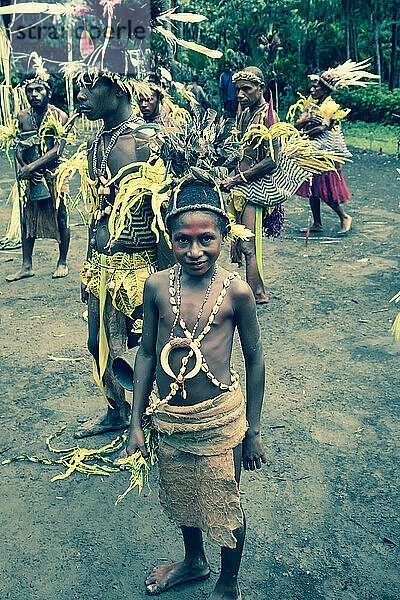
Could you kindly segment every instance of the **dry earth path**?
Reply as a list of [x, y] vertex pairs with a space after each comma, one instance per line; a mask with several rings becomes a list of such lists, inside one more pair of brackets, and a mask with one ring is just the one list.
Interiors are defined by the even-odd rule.
[[[396, 600], [400, 599], [398, 469], [398, 419], [400, 346], [392, 343], [389, 330], [397, 311], [388, 301], [400, 288], [399, 260], [400, 182], [396, 182], [396, 159], [357, 151], [354, 163], [345, 167], [345, 176], [353, 195], [347, 209], [355, 219], [350, 235], [338, 239], [336, 217], [324, 206], [325, 233], [311, 239], [307, 248], [298, 230], [308, 219], [304, 200], [291, 200], [287, 206], [288, 225], [280, 240], [264, 242], [264, 267], [271, 302], [258, 312], [263, 331], [268, 376], [263, 421], [268, 463], [261, 473], [243, 475], [242, 494], [248, 521], [248, 536], [241, 577], [244, 600]], [[68, 480], [50, 483], [58, 468], [28, 463], [17, 463], [1, 467], [0, 554], [1, 558], [0, 599], [23, 600], [138, 600], [144, 597], [143, 580], [148, 569], [159, 560], [180, 559], [181, 549], [178, 533], [161, 512], [157, 501], [156, 474], [151, 475], [153, 493], [133, 494], [115, 508], [115, 497], [126, 488], [127, 476], [123, 473], [106, 478], [73, 475]], [[1, 383], [0, 446], [1, 459], [21, 454], [48, 456], [43, 444], [46, 436], [68, 425], [58, 445], [69, 445], [78, 422], [100, 410], [102, 403], [92, 378], [79, 293], [78, 272], [84, 254], [86, 233], [74, 214], [69, 277], [55, 281], [51, 279], [57, 256], [55, 242], [38, 240], [34, 256], [36, 277], [7, 285], [3, 278], [19, 266], [19, 253], [0, 253]], [[218, 570], [218, 550], [207, 544], [213, 572], [212, 581], [167, 592], [166, 600], [200, 600], [208, 597]], [[11, 208], [4, 203], [12, 176], [4, 160], [0, 172], [0, 235], [5, 231]], [[85, 447], [99, 446], [113, 438], [110, 434], [82, 443]], [[49, 355], [72, 359], [67, 362], [49, 360]], [[236, 364], [243, 373], [242, 362], [237, 358]]]

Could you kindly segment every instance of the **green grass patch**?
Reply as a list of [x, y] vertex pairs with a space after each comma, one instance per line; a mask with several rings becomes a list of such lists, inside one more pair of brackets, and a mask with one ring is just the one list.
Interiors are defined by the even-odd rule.
[[347, 121], [342, 124], [343, 130], [347, 144], [358, 148], [371, 150], [388, 154], [397, 154], [398, 150], [398, 140], [400, 143], [400, 125], [384, 125], [376, 123], [371, 123], [360, 121]]

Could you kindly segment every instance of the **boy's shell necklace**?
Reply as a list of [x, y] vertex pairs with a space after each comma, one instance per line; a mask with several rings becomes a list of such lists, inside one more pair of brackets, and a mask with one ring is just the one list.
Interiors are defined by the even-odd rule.
[[[194, 325], [192, 332], [189, 331], [185, 322], [180, 313], [181, 309], [181, 277], [182, 269], [180, 265], [176, 273], [175, 267], [171, 268], [169, 274], [169, 286], [170, 302], [175, 317], [169, 340], [161, 350], [160, 359], [161, 366], [165, 373], [174, 379], [170, 386], [170, 392], [165, 398], [160, 400], [154, 393], [151, 394], [148, 408], [145, 414], [150, 415], [158, 406], [167, 404], [181, 387], [181, 394], [184, 399], [188, 396], [185, 387], [185, 379], [194, 378], [202, 369], [212, 383], [224, 391], [231, 391], [238, 388], [239, 382], [238, 374], [231, 368], [231, 375], [232, 383], [228, 385], [219, 381], [210, 370], [201, 350], [201, 342], [210, 330], [216, 316], [233, 279], [241, 276], [236, 272], [230, 273], [224, 280], [222, 289], [217, 299], [204, 328], [198, 336], [194, 338], [197, 329], [206, 303], [208, 299], [218, 271], [218, 265], [216, 265]], [[174, 373], [169, 364], [170, 351], [177, 348], [185, 348], [189, 350], [188, 355], [183, 357], [179, 374]], [[174, 332], [178, 322], [184, 333], [185, 337], [175, 337]], [[191, 371], [186, 372], [189, 359], [194, 356], [195, 364]]]

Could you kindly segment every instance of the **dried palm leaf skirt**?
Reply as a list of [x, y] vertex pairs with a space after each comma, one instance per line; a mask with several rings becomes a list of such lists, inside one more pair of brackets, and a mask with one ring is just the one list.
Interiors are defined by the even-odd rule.
[[239, 388], [231, 392], [226, 392], [210, 400], [191, 406], [179, 406], [163, 405], [157, 409], [153, 415], [153, 422], [160, 435], [159, 460], [159, 491], [161, 504], [168, 517], [179, 526], [195, 527], [201, 529], [209, 538], [220, 546], [236, 548], [236, 539], [233, 532], [243, 524], [243, 515], [240, 502], [239, 490], [235, 478], [233, 449], [243, 440], [247, 427], [243, 394]]

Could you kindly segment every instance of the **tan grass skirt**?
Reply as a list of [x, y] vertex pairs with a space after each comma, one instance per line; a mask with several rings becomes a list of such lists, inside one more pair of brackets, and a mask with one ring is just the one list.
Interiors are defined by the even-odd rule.
[[243, 517], [238, 486], [235, 479], [233, 449], [243, 440], [247, 426], [245, 414], [245, 402], [240, 388], [231, 392], [226, 392], [212, 399], [196, 405], [180, 407], [164, 405], [153, 414], [153, 422], [160, 434], [159, 461], [159, 488], [160, 502], [168, 517], [179, 526], [195, 527], [201, 529], [209, 538], [221, 547], [236, 548], [236, 538], [232, 533], [243, 524]]

